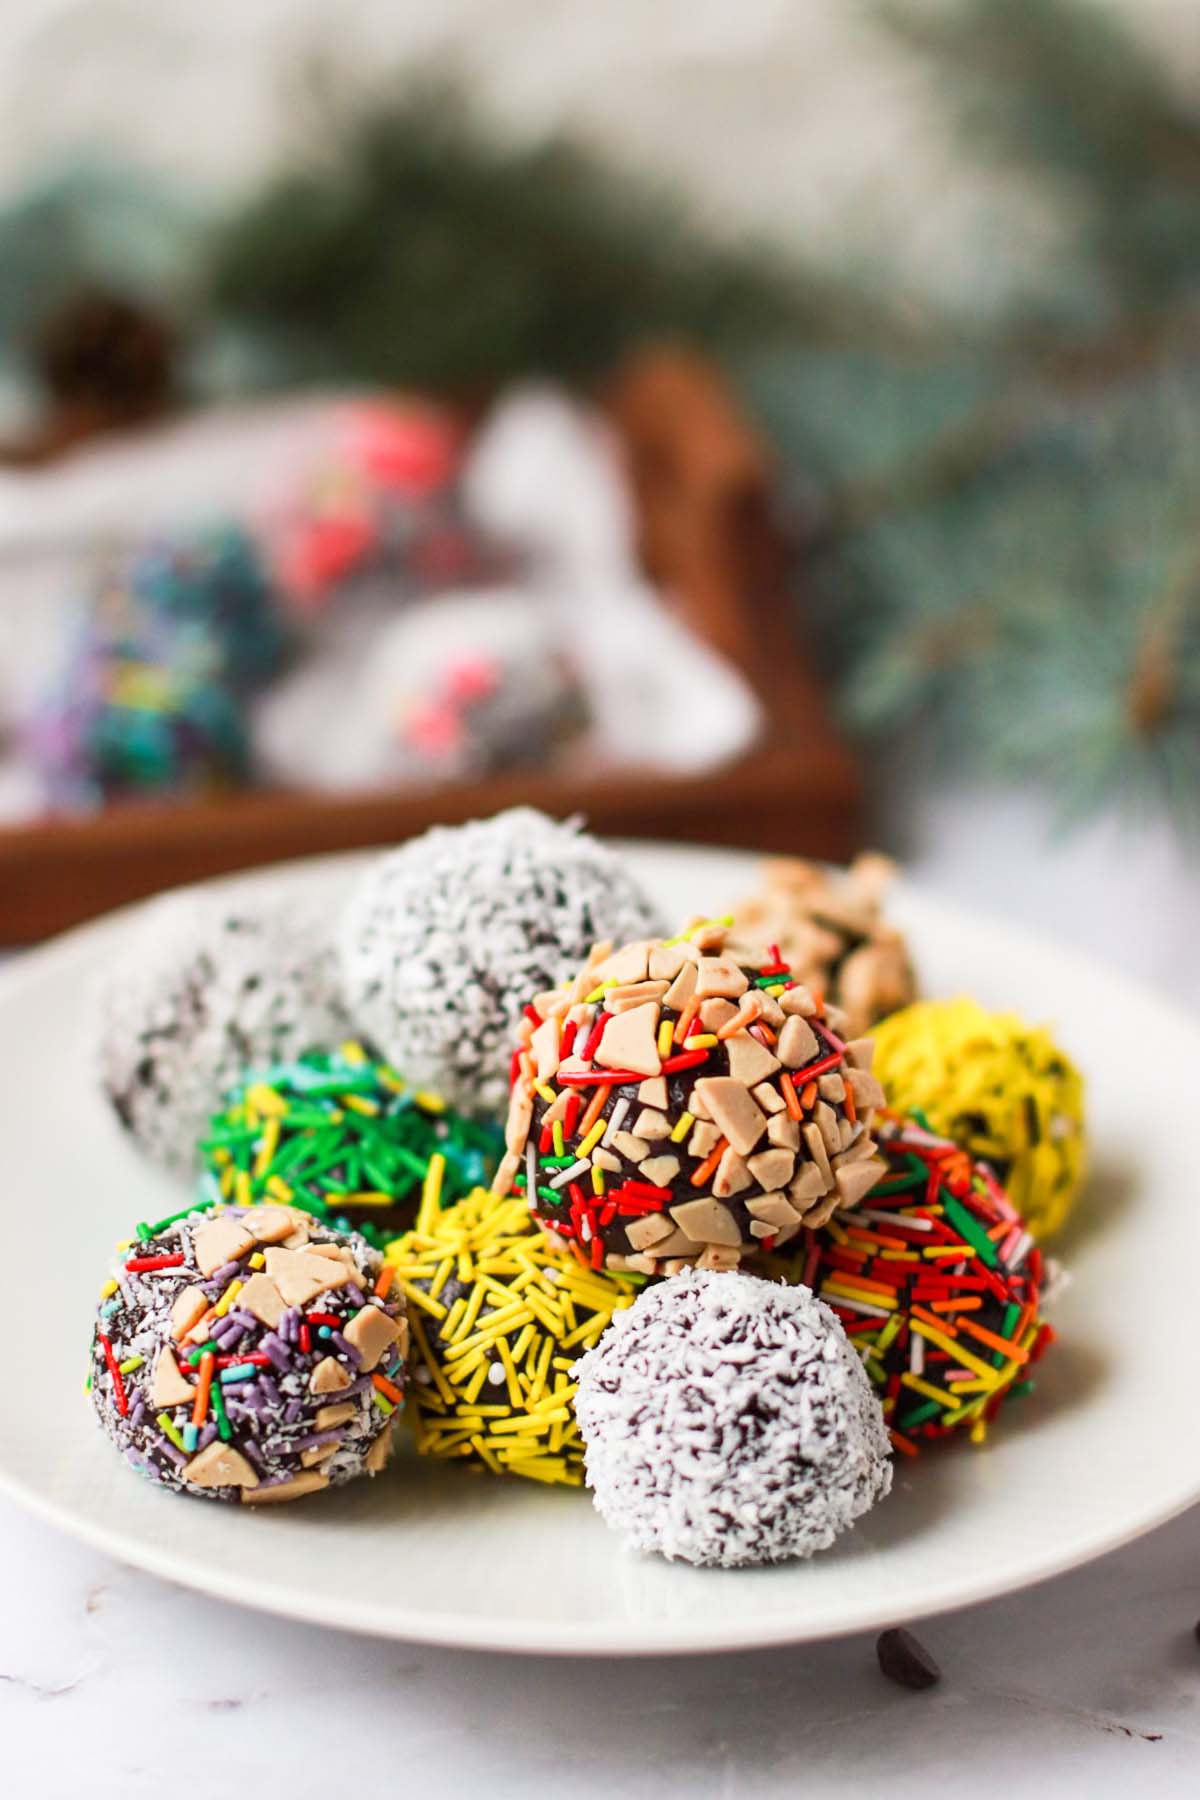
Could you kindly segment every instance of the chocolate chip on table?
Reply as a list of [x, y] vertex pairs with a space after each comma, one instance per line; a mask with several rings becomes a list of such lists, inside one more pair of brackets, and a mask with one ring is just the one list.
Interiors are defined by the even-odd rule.
[[892, 1628], [881, 1633], [877, 1640], [876, 1653], [881, 1672], [889, 1679], [902, 1686], [912, 1690], [922, 1690], [937, 1684], [941, 1678], [940, 1668], [930, 1653], [913, 1635], [903, 1628]]

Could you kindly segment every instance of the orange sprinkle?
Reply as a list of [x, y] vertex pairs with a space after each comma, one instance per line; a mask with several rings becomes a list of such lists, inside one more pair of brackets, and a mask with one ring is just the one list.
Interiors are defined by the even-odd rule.
[[212, 1383], [215, 1367], [215, 1353], [208, 1351], [201, 1356], [199, 1368], [199, 1378], [191, 1416], [191, 1423], [198, 1427], [203, 1426], [208, 1410]]
[[373, 1292], [376, 1297], [385, 1298], [391, 1287], [394, 1276], [394, 1271], [391, 1265], [385, 1265], [374, 1286]]
[[674, 1034], [674, 1042], [678, 1045], [683, 1045], [692, 1022], [699, 1012], [699, 1001], [693, 996], [685, 1004], [676, 1024]]
[[961, 1320], [962, 1328], [990, 1348], [998, 1351], [1014, 1362], [1022, 1364], [1028, 1360], [1028, 1352], [1016, 1344], [981, 1326], [968, 1318]]
[[820, 987], [814, 987], [809, 990], [814, 1002], [815, 1014], [818, 1018], [823, 1017], [825, 1010], [825, 996], [824, 989]]
[[793, 1078], [789, 1077], [784, 1078], [781, 1082], [781, 1090], [789, 1116], [795, 1121], [799, 1122], [804, 1117], [800, 1099], [796, 1092]]
[[938, 1317], [924, 1309], [924, 1307], [914, 1302], [910, 1308], [911, 1316], [934, 1326], [946, 1336], [952, 1338], [957, 1336], [957, 1327], [944, 1317]]
[[843, 1103], [846, 1116], [852, 1124], [857, 1122], [857, 1110], [853, 1090], [848, 1080], [844, 1082], [845, 1091]]
[[758, 1005], [745, 1002], [738, 1013], [716, 1032], [718, 1041], [725, 1041], [747, 1028], [759, 1015]]
[[599, 1118], [612, 1090], [613, 1083], [602, 1083], [597, 1086], [579, 1123], [576, 1136], [580, 1138], [585, 1137]]
[[806, 1110], [812, 1109], [816, 1101], [818, 1092], [816, 1080], [810, 1080], [805, 1086], [800, 1096], [800, 1105]]
[[919, 1450], [916, 1444], [893, 1427], [889, 1434], [894, 1448], [911, 1457], [919, 1456]]
[[756, 1033], [762, 1042], [769, 1046], [777, 1044], [777, 1035], [764, 1020], [758, 1019], [756, 1023]]
[[962, 1312], [979, 1309], [983, 1303], [981, 1296], [970, 1296], [962, 1298], [930, 1302], [932, 1312], [943, 1313]]
[[372, 1373], [372, 1381], [376, 1389], [398, 1405], [403, 1403], [403, 1391], [385, 1377], [377, 1373]]
[[712, 1175], [729, 1145], [728, 1139], [722, 1136], [710, 1154], [693, 1172], [690, 1178], [691, 1186], [696, 1187], [702, 1186]]

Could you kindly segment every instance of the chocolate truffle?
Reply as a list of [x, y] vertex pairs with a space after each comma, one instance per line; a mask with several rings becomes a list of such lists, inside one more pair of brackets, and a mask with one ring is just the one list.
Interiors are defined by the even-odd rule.
[[1030, 1390], [1030, 1372], [1054, 1334], [1038, 1317], [1044, 1268], [1040, 1251], [989, 1167], [913, 1121], [881, 1115], [876, 1125], [888, 1173], [859, 1212], [802, 1235], [789, 1255], [763, 1258], [761, 1272], [803, 1283], [833, 1307], [849, 1333], [879, 1394], [896, 1448], [913, 1455], [921, 1442], [959, 1433], [980, 1444], [1004, 1400]]
[[224, 1501], [255, 1503], [293, 1499], [379, 1470], [388, 1459], [392, 1413], [402, 1399], [407, 1332], [404, 1301], [380, 1255], [359, 1236], [331, 1230], [287, 1207], [201, 1209], [146, 1227], [119, 1254], [101, 1299], [93, 1337], [89, 1388], [101, 1426], [136, 1471], [172, 1489]]
[[861, 854], [847, 870], [835, 870], [797, 858], [776, 858], [764, 864], [759, 887], [735, 910], [734, 921], [738, 933], [777, 946], [801, 982], [842, 1008], [851, 1034], [865, 1033], [880, 1019], [913, 1001], [916, 990], [910, 957], [902, 934], [883, 917], [883, 903], [895, 872], [892, 863], [876, 853]]
[[502, 1132], [496, 1123], [466, 1121], [433, 1093], [410, 1087], [390, 1065], [373, 1060], [362, 1045], [349, 1041], [333, 1052], [315, 1053], [247, 1076], [231, 1094], [228, 1106], [211, 1121], [201, 1147], [207, 1171], [201, 1191], [209, 1198], [239, 1203], [292, 1202], [317, 1220], [358, 1231], [379, 1248], [413, 1224], [422, 1194], [431, 1192], [446, 1206], [491, 1179], [503, 1150]]
[[870, 1069], [870, 1040], [844, 1041], [838, 1012], [822, 1005], [775, 955], [737, 947], [724, 924], [699, 923], [674, 940], [639, 940], [614, 953], [596, 952], [572, 983], [531, 997], [514, 1062], [505, 1156], [496, 1190], [520, 1189], [546, 1228], [584, 1251], [596, 1268], [669, 1274], [692, 1262], [711, 1268], [733, 1268], [750, 1249], [777, 1247], [838, 1210], [856, 1205], [882, 1172], [871, 1135], [872, 1111], [884, 1096]]
[[960, 1144], [971, 1156], [989, 1162], [1013, 1204], [1037, 1239], [1047, 1239], [1067, 1222], [1087, 1170], [1083, 1078], [1048, 1031], [1030, 1026], [1016, 1014], [987, 1012], [969, 998], [917, 1004], [885, 1021], [877, 1034], [878, 1072], [894, 1108], [922, 1113], [930, 1126]]
[[323, 920], [305, 904], [274, 898], [249, 886], [230, 893], [200, 891], [171, 895], [138, 914], [115, 951], [112, 972], [100, 989], [96, 1052], [101, 1085], [122, 1123], [155, 1160], [180, 1170], [192, 1169], [209, 1118], [248, 1066], [268, 1066], [346, 1037], [349, 1022], [340, 998], [336, 964]]
[[362, 876], [343, 916], [339, 944], [346, 995], [361, 1029], [409, 1079], [428, 1085], [470, 1116], [492, 1115], [503, 1108], [512, 1036], [529, 995], [554, 986], [580, 963], [597, 940], [620, 940], [655, 929], [655, 910], [617, 855], [577, 829], [521, 807], [463, 827], [435, 829], [383, 857]]
[[735, 1566], [809, 1556], [824, 1548], [890, 1491], [889, 1443], [878, 1402], [839, 1321], [810, 1291], [767, 1283], [745, 1273], [689, 1271], [646, 1290], [579, 1365], [576, 1410], [585, 1445], [586, 1476], [598, 1511], [632, 1548], [702, 1565]]
[[596, 1343], [616, 1312], [632, 1303], [641, 1281], [595, 1273], [540, 1232], [520, 1201], [501, 1202], [481, 1190], [443, 1212], [424, 1207], [417, 1227], [389, 1247], [387, 1255], [408, 1302], [413, 1338], [410, 1417], [421, 1454], [553, 1484], [582, 1484], [582, 1443], [573, 1413], [575, 1359]]

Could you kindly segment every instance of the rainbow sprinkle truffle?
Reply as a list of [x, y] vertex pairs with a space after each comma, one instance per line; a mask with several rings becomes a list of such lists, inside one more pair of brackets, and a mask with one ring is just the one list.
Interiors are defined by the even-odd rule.
[[138, 1229], [137, 1238], [121, 1250], [102, 1295], [93, 1336], [89, 1388], [101, 1427], [137, 1472], [176, 1491], [224, 1501], [256, 1504], [294, 1499], [381, 1470], [389, 1454], [392, 1414], [403, 1398], [407, 1329], [403, 1297], [394, 1291], [393, 1272], [360, 1236], [336, 1232], [284, 1206], [196, 1209]]
[[757, 1271], [805, 1284], [830, 1305], [849, 1333], [881, 1398], [895, 1448], [916, 1455], [919, 1443], [964, 1431], [978, 1445], [1007, 1396], [1030, 1391], [1030, 1371], [1054, 1336], [1038, 1315], [1044, 1272], [1041, 1252], [991, 1170], [917, 1122], [884, 1115], [879, 1120], [880, 1148], [890, 1171], [857, 1214], [808, 1233], [788, 1258], [764, 1257]]
[[989, 1162], [1030, 1231], [1041, 1241], [1063, 1228], [1079, 1192], [1087, 1165], [1083, 1081], [1079, 1072], [1046, 1030], [1031, 1027], [1015, 1014], [986, 1012], [971, 999], [917, 1003], [887, 1020], [876, 1030], [877, 1070], [894, 1108], [923, 1113], [932, 1128], [960, 1144], [971, 1156]]
[[415, 1229], [389, 1247], [387, 1256], [407, 1300], [413, 1347], [408, 1411], [421, 1454], [553, 1484], [581, 1485], [584, 1449], [574, 1414], [574, 1360], [596, 1344], [615, 1314], [632, 1303], [641, 1283], [590, 1272], [536, 1228], [521, 1201], [501, 1201], [481, 1190], [443, 1212], [426, 1205]]
[[574, 982], [531, 999], [513, 1060], [505, 1158], [496, 1181], [497, 1191], [520, 1190], [546, 1229], [573, 1247], [592, 1268], [669, 1275], [690, 1264], [715, 1269], [734, 1268], [748, 1250], [772, 1249], [860, 1201], [883, 1172], [871, 1134], [872, 1116], [884, 1093], [870, 1071], [870, 1040], [843, 1041], [840, 1015], [796, 982], [774, 945], [765, 954], [736, 947], [724, 922], [695, 923], [673, 940], [641, 940], [611, 954], [599, 946]]
[[388, 1063], [373, 1060], [362, 1045], [349, 1041], [333, 1053], [312, 1053], [246, 1077], [211, 1124], [201, 1146], [206, 1167], [201, 1190], [205, 1198], [247, 1205], [269, 1202], [291, 1205], [323, 1223], [357, 1231], [378, 1248], [413, 1224], [422, 1194], [431, 1194], [445, 1206], [491, 1180], [504, 1146], [498, 1126], [464, 1120], [433, 1093], [410, 1087]]

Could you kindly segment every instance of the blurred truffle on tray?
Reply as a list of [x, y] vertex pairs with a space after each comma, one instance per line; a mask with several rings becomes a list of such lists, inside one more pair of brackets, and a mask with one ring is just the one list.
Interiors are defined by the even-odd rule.
[[763, 865], [759, 885], [734, 911], [738, 933], [756, 943], [776, 945], [802, 985], [821, 992], [848, 1015], [850, 1036], [860, 1036], [879, 1020], [909, 1004], [916, 996], [915, 976], [903, 934], [884, 918], [884, 901], [897, 872], [890, 860], [874, 852], [859, 855], [847, 870], [838, 871], [798, 858], [774, 858]]

